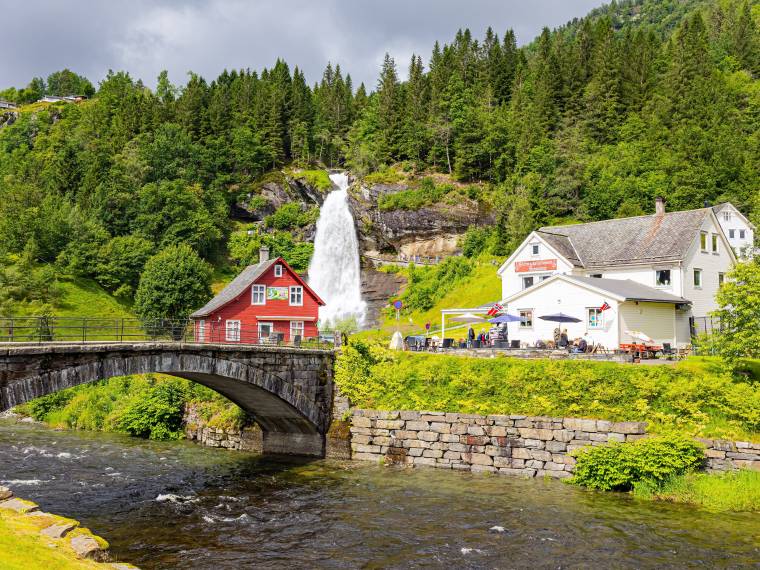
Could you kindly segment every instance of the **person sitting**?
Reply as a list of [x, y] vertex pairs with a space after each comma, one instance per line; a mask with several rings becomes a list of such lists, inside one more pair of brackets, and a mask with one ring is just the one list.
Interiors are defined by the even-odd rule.
[[560, 337], [557, 346], [562, 349], [566, 349], [569, 345], [569, 341], [567, 333], [567, 329], [565, 329], [561, 332]]
[[542, 340], [540, 339], [536, 341], [535, 347], [541, 349], [545, 349], [546, 347], [546, 343]]
[[584, 353], [587, 351], [588, 347], [588, 343], [586, 339], [585, 338], [581, 338], [577, 343], [573, 351], [575, 353]]

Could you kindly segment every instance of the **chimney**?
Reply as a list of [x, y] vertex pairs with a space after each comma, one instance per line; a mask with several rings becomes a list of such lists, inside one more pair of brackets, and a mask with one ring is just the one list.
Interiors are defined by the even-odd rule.
[[265, 262], [269, 260], [269, 250], [268, 246], [264, 245], [260, 247], [259, 258], [259, 262], [261, 263]]
[[664, 198], [660, 197], [657, 197], [655, 202], [656, 208], [656, 215], [660, 216], [665, 214], [665, 202]]

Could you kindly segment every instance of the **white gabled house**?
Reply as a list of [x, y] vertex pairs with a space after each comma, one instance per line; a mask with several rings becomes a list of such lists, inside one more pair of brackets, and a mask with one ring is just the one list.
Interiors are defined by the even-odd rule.
[[[690, 343], [693, 328], [700, 330], [709, 322], [709, 315], [716, 307], [715, 294], [737, 258], [717, 215], [734, 207], [724, 204], [717, 210], [711, 207], [677, 212], [665, 212], [664, 201], [658, 198], [656, 214], [573, 225], [544, 227], [531, 233], [498, 270], [502, 283], [502, 303], [511, 314], [532, 312], [531, 323], [509, 324], [510, 337], [531, 344], [538, 340], [550, 340], [556, 324], [538, 320], [541, 315], [562, 312], [583, 320], [576, 325], [564, 326], [571, 338], [588, 334], [609, 348], [616, 348], [620, 343], [631, 342], [624, 330], [641, 330], [656, 340], [680, 347]], [[592, 310], [605, 302], [611, 305], [600, 324]]]
[[738, 257], [744, 259], [749, 259], [753, 257], [755, 252], [754, 241], [756, 228], [732, 203], [725, 203], [712, 207], [722, 228], [731, 246]]

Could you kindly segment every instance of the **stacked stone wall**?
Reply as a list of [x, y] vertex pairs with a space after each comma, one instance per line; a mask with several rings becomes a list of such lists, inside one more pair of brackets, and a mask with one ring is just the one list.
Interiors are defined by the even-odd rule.
[[[354, 410], [351, 420], [351, 450], [353, 459], [414, 466], [425, 466], [481, 472], [493, 472], [530, 477], [547, 476], [557, 478], [571, 477], [575, 463], [571, 451], [589, 445], [600, 445], [610, 442], [629, 442], [646, 437], [646, 422], [616, 422], [588, 419], [545, 417], [529, 417], [521, 415], [479, 415], [433, 412]], [[701, 440], [706, 447], [706, 469], [713, 471], [723, 471], [742, 467], [760, 470], [760, 444], [714, 440]]]

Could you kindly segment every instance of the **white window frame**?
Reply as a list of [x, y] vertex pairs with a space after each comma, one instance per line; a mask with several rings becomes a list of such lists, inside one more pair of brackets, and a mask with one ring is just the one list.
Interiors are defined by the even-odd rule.
[[712, 232], [711, 237], [711, 249], [712, 253], [717, 254], [719, 253], [719, 243], [718, 234]]
[[729, 229], [728, 232], [730, 240], [735, 238], [735, 229]]
[[725, 275], [723, 272], [719, 272], [718, 275], [718, 285], [719, 287], [722, 286], [725, 281]]
[[225, 323], [225, 338], [226, 342], [240, 342], [241, 320], [232, 320], [228, 319]]
[[524, 322], [520, 320], [518, 329], [527, 330], [532, 330], [534, 326], [534, 309], [518, 309], [518, 315], [524, 318], [523, 313], [530, 313], [529, 323]]
[[539, 283], [544, 281], [552, 277], [552, 274], [543, 274], [538, 276], [539, 278]]
[[708, 232], [704, 231], [700, 231], [700, 250], [705, 253], [708, 252]]
[[530, 243], [531, 250], [531, 254], [532, 256], [536, 256], [540, 255], [540, 244], [536, 243], [532, 243], [531, 245]]
[[[254, 284], [251, 288], [251, 304], [259, 306], [266, 305], [267, 287], [266, 285]], [[260, 296], [260, 302], [256, 300]]]
[[739, 239], [745, 239], [746, 234], [746, 230], [742, 229], [739, 229]]
[[699, 268], [693, 268], [692, 276], [693, 284], [694, 289], [701, 289], [703, 286], [703, 270]]
[[[590, 330], [596, 330], [604, 328], [604, 312], [598, 307], [587, 307], [587, 328]], [[593, 310], [597, 316], [596, 320], [596, 324], [591, 325], [591, 314]]]
[[[526, 276], [522, 276], [521, 281], [523, 290], [527, 289], [535, 285], [536, 283], [536, 276], [534, 275], [524, 275]], [[531, 285], [526, 285], [525, 282], [526, 279], [531, 279], [532, 281]]]
[[277, 277], [282, 277], [283, 273], [283, 266], [280, 264], [276, 264], [274, 267], [274, 276]]
[[302, 341], [304, 339], [305, 325], [304, 321], [299, 321], [295, 320], [290, 322], [290, 340], [293, 341], [296, 335], [300, 335]]
[[725, 212], [724, 213], [724, 220], [726, 221], [730, 221], [731, 219], [731, 213], [727, 211]]
[[[262, 342], [269, 339], [274, 333], [275, 335], [275, 330], [274, 323], [270, 321], [258, 321], [257, 326], [257, 331], [259, 342]], [[265, 338], [262, 334], [262, 326], [268, 326], [271, 332]]]
[[[303, 286], [289, 286], [289, 306], [303, 306]], [[294, 293], [296, 297], [296, 302], [294, 302]]]
[[[671, 269], [655, 269], [655, 288], [668, 288], [672, 287], [673, 279], [673, 274]], [[662, 284], [658, 283], [658, 278], [657, 274], [662, 271], [668, 271], [670, 275], [670, 279], [668, 284]]]
[[205, 342], [205, 335], [206, 321], [204, 320], [198, 320], [197, 323], [198, 326], [197, 331], [197, 338], [198, 342]]

